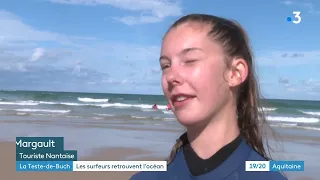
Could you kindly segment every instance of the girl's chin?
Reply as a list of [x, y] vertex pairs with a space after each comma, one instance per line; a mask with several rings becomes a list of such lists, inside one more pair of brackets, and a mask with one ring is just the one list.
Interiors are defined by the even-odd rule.
[[200, 121], [199, 119], [188, 117], [183, 118], [181, 117], [182, 118], [177, 117], [178, 120], [181, 125], [185, 126], [189, 126], [199, 123]]
[[204, 119], [206, 119], [204, 115], [203, 117], [203, 113], [198, 113], [192, 112], [188, 111], [190, 112], [179, 113], [175, 113], [175, 115], [179, 123], [184, 126], [189, 127], [187, 126], [199, 125], [203, 123], [204, 123]]

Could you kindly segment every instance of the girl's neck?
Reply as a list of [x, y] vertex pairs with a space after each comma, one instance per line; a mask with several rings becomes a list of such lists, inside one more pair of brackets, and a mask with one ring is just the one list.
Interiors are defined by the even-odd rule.
[[227, 110], [226, 112], [222, 112], [218, 114], [213, 118], [212, 118], [208, 124], [201, 128], [197, 127], [187, 128], [187, 135], [191, 145], [193, 149], [200, 158], [204, 159], [208, 159], [223, 147], [234, 140], [240, 133], [237, 121], [237, 117], [236, 113], [229, 113], [232, 112], [237, 112], [227, 108], [223, 108]]

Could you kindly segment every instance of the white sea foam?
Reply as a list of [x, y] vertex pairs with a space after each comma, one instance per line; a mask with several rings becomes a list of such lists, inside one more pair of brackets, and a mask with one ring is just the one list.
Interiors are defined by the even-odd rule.
[[[55, 105], [59, 105], [60, 103], [60, 105], [75, 106], [88, 106], [92, 104], [84, 104], [78, 103], [62, 102], [58, 102], [42, 101], [31, 101], [39, 104]], [[91, 105], [95, 105], [97, 104], [93, 104]]]
[[320, 112], [318, 111], [313, 112], [311, 111], [301, 111], [302, 113], [315, 116], [320, 116]]
[[19, 112], [15, 114], [18, 115], [23, 116], [28, 114], [26, 113]]
[[98, 99], [83, 97], [85, 98], [78, 97], [78, 100], [82, 102], [95, 102], [96, 103], [107, 102], [110, 100], [108, 99]]
[[95, 119], [100, 120], [104, 118], [100, 117], [93, 117], [93, 119]]
[[162, 111], [163, 113], [168, 114], [173, 114], [173, 112], [171, 111]]
[[265, 112], [275, 111], [277, 108], [263, 107], [261, 107], [263, 108], [258, 110], [262, 111], [261, 110]]
[[92, 113], [99, 116], [108, 116], [106, 117], [116, 116], [113, 114], [106, 114], [96, 113]]
[[[156, 109], [152, 109], [153, 104], [135, 104], [115, 103], [102, 103], [104, 102], [108, 100], [106, 99], [89, 99], [91, 98], [83, 100], [83, 102], [94, 102], [92, 101], [96, 102], [92, 104], [90, 103], [84, 103], [66, 102], [62, 102], [42, 101], [36, 101], [30, 100], [26, 101], [8, 102], [0, 102], [0, 105], [18, 105], [29, 106], [33, 105], [34, 106], [42, 104], [51, 105], [57, 105], [76, 106], [93, 106], [105, 108], [109, 107], [120, 108], [139, 108], [143, 110], [141, 111], [157, 111]], [[163, 110], [167, 109], [167, 106], [165, 105], [157, 105], [157, 106], [159, 110]], [[100, 102], [102, 102], [101, 103], [97, 103]]]
[[275, 123], [277, 124], [272, 124], [269, 126], [280, 127], [295, 127], [299, 124], [295, 123]]
[[[96, 106], [106, 107], [110, 107], [125, 108], [133, 108], [131, 107], [135, 108], [150, 109], [152, 108], [152, 105], [150, 104], [132, 104], [116, 103], [111, 103], [107, 104], [101, 104]], [[158, 107], [158, 109], [165, 109], [168, 108], [164, 105], [157, 105]]]
[[274, 127], [287, 128], [296, 128], [300, 129], [311, 130], [320, 131], [320, 127], [316, 127], [304, 126], [299, 126], [296, 124], [284, 124], [280, 123], [278, 124], [271, 124], [270, 126]]
[[15, 102], [0, 102], [0, 105], [16, 105], [27, 106], [34, 105], [32, 106], [37, 105], [40, 103], [38, 103], [28, 101], [19, 101]]
[[131, 116], [132, 118], [139, 119], [145, 119], [149, 117], [139, 116]]
[[[81, 103], [65, 102], [59, 102], [43, 101], [36, 101], [28, 100], [30, 101], [25, 101], [21, 103], [25, 103], [23, 104], [20, 103], [22, 102], [9, 102], [6, 104], [19, 105], [19, 103], [22, 105], [37, 105], [41, 104], [52, 105], [58, 105], [75, 106], [100, 106], [100, 104], [87, 104]], [[1, 105], [1, 101], [0, 103]]]
[[142, 109], [142, 111], [147, 112], [152, 112], [157, 110], [154, 109]]
[[164, 121], [175, 121], [177, 119], [175, 118], [163, 118]]
[[300, 117], [289, 117], [273, 116], [267, 116], [267, 120], [272, 121], [286, 122], [301, 123], [315, 123], [319, 122], [319, 119], [318, 118], [314, 118]]
[[46, 109], [15, 109], [15, 111], [24, 112], [41, 112], [56, 113], [67, 113], [71, 111], [72, 110], [62, 110]]

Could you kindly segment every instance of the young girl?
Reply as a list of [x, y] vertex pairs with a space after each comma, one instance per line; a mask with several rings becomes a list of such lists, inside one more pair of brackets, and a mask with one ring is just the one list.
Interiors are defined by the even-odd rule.
[[249, 180], [253, 179], [262, 180], [282, 180], [286, 179], [280, 172], [253, 172], [245, 171], [245, 161], [260, 161], [269, 160], [266, 153], [263, 143], [261, 126], [265, 121], [264, 117], [259, 112], [259, 92], [254, 71], [253, 59], [247, 36], [241, 26], [235, 22], [218, 17], [202, 14], [191, 14], [181, 18], [173, 24], [164, 37], [161, 50], [160, 63], [162, 71], [162, 85], [164, 93], [170, 104], [174, 113], [178, 120], [188, 130], [177, 141], [173, 148], [169, 158], [167, 172], [141, 172], [134, 175], [131, 180], [213, 180]]

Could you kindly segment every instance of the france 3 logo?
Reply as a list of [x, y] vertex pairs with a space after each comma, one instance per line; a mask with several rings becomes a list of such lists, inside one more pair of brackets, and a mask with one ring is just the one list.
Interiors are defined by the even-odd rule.
[[287, 16], [287, 21], [290, 22], [295, 23], [293, 24], [298, 24], [302, 21], [301, 12], [299, 11], [294, 11], [291, 13], [295, 16], [293, 18], [289, 16], [288, 18]]

